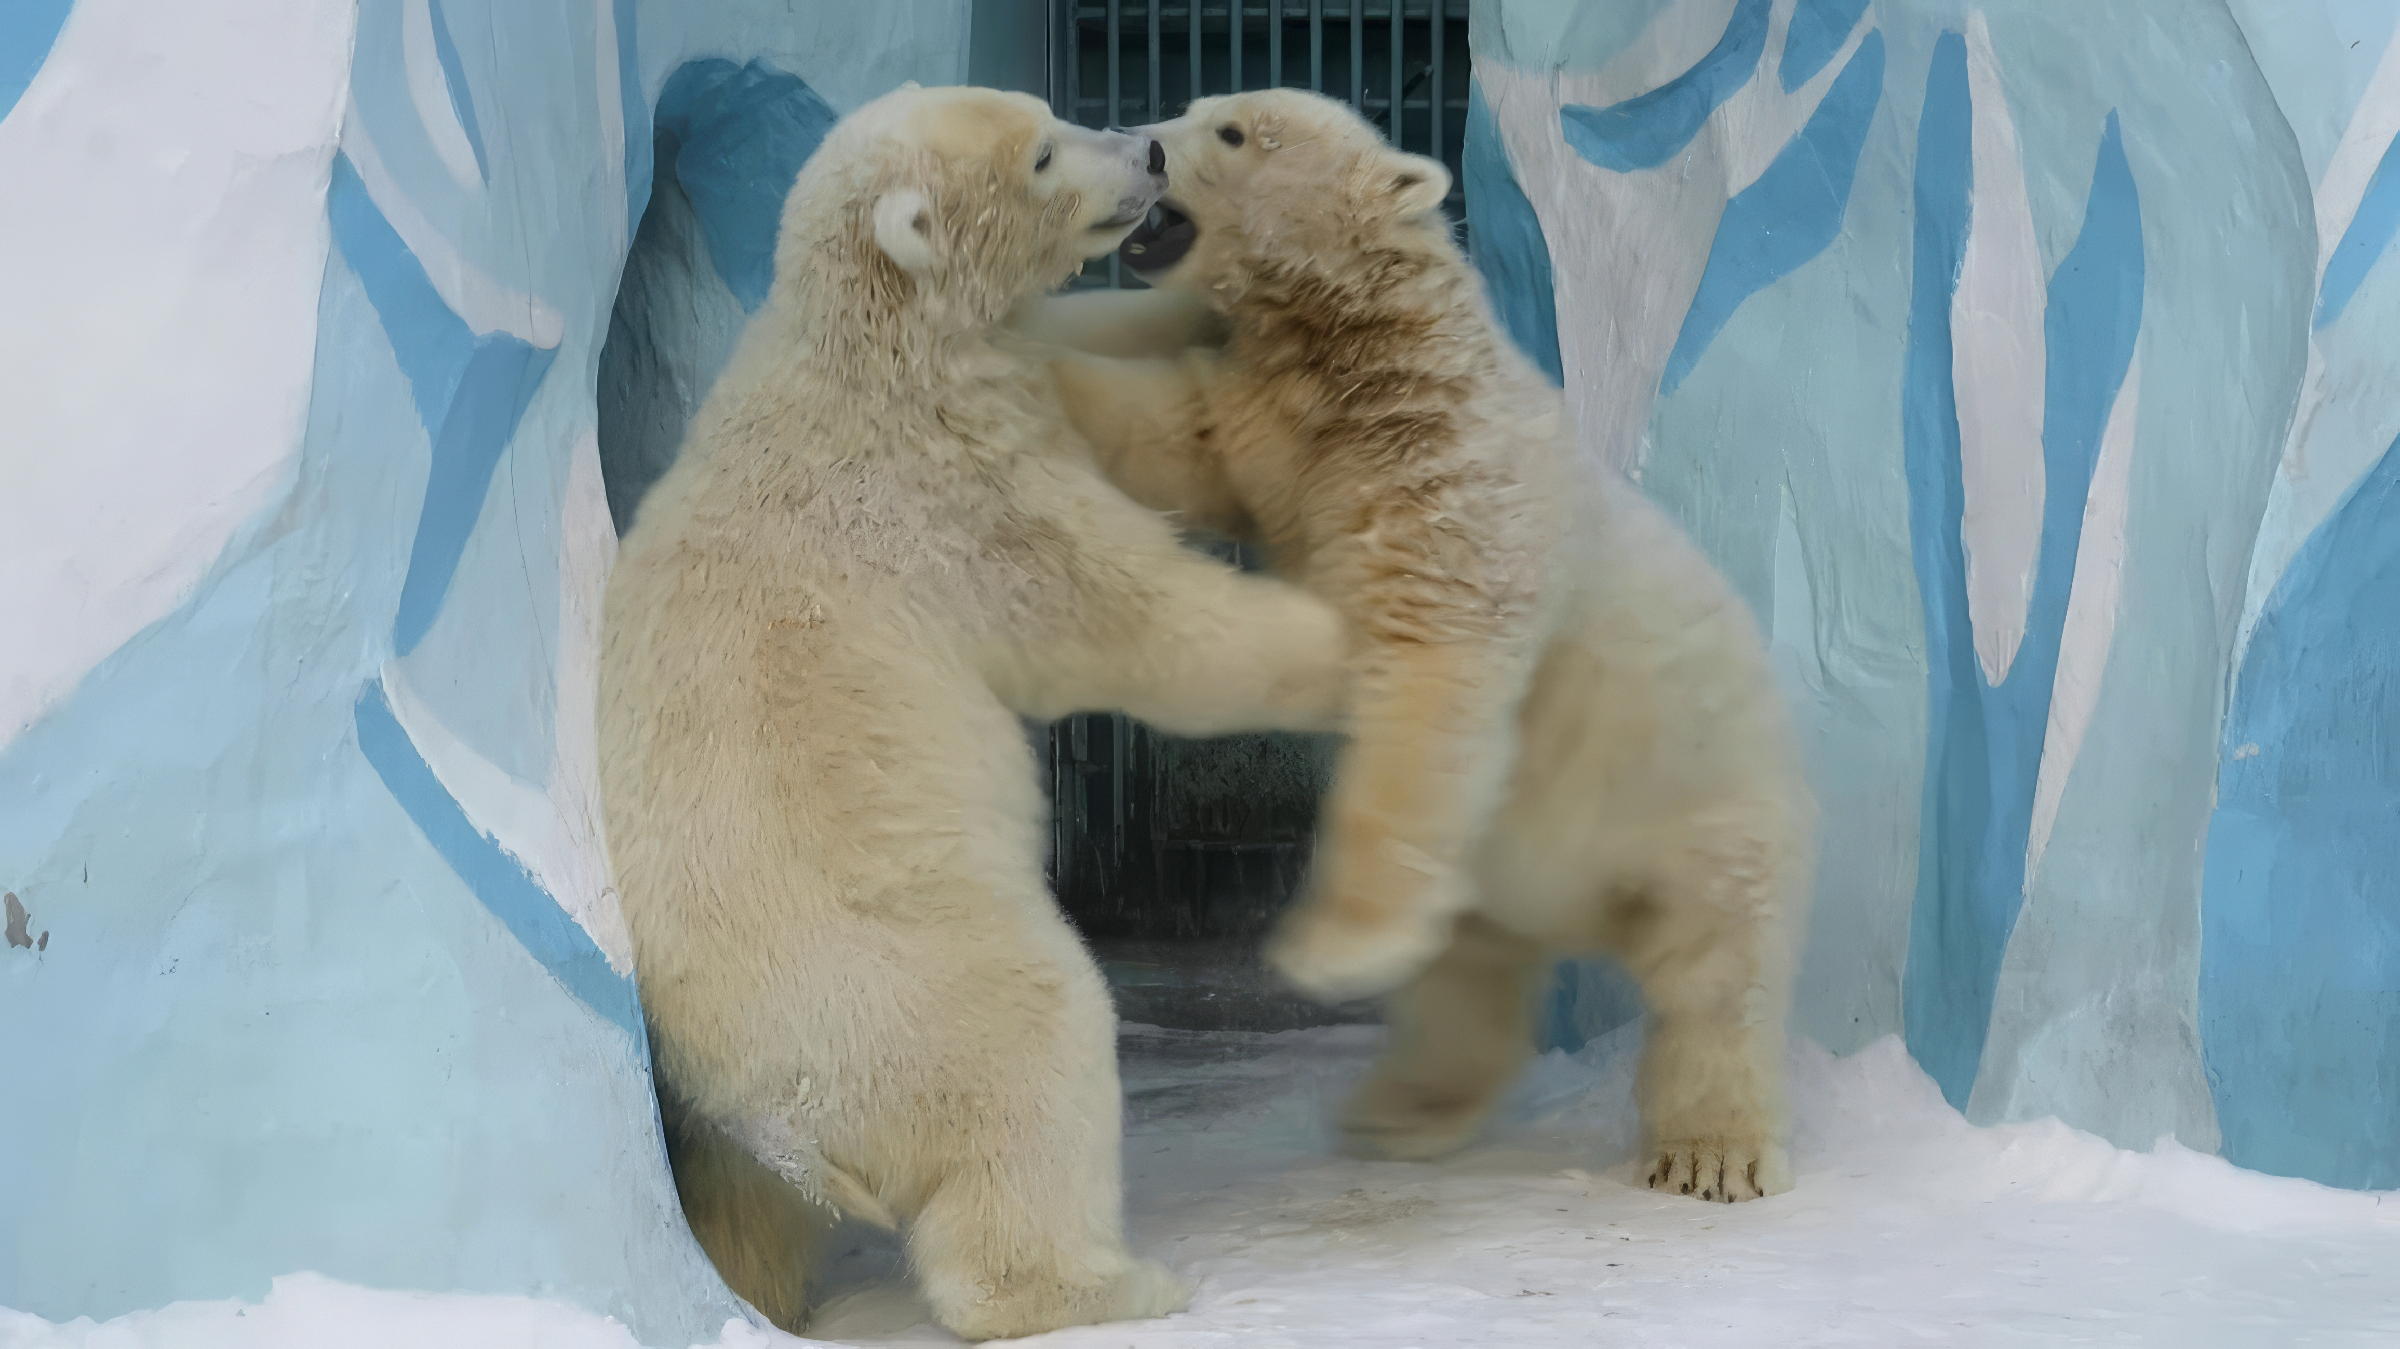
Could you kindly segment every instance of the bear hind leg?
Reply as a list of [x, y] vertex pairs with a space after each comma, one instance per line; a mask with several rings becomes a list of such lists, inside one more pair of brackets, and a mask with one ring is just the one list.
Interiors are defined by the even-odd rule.
[[[1027, 1070], [1019, 1099], [985, 1099], [955, 1119], [915, 1120], [926, 1158], [938, 1158], [936, 1175], [898, 1178], [902, 1189], [925, 1196], [905, 1216], [907, 1246], [920, 1289], [943, 1327], [971, 1341], [1024, 1336], [1075, 1325], [1159, 1317], [1185, 1306], [1186, 1290], [1166, 1268], [1127, 1254], [1118, 1233], [1120, 1186], [1114, 1113], [1078, 1108], [1075, 1101], [1034, 1099], [1040, 1084], [1058, 1080], [1037, 1066]], [[755, 1174], [807, 1205], [802, 1193], [820, 1194], [834, 1208], [886, 1228], [903, 1225], [864, 1182], [825, 1161], [788, 1120], [773, 1114], [748, 1119], [718, 1135], [725, 1155], [714, 1159], [733, 1173], [745, 1160]], [[727, 1258], [702, 1239], [729, 1285], [783, 1328], [790, 1328], [751, 1289], [796, 1307], [800, 1289], [790, 1255], [807, 1252], [761, 1244], [757, 1226], [742, 1231], [717, 1220], [710, 1229], [750, 1240], [726, 1242]], [[758, 1190], [728, 1192], [709, 1216], [737, 1220], [760, 1213]]]
[[1027, 1071], [1025, 1096], [1014, 1102], [988, 1102], [976, 1121], [958, 1121], [953, 1160], [908, 1223], [908, 1251], [921, 1289], [943, 1327], [969, 1340], [1019, 1337], [1069, 1326], [1160, 1317], [1185, 1307], [1188, 1292], [1167, 1268], [1129, 1254], [1119, 1234], [1121, 1191], [1113, 1075], [1104, 1119], [1072, 1102], [1031, 1100], [1046, 1074]]
[[670, 1164], [681, 1204], [694, 1237], [731, 1290], [781, 1330], [798, 1336], [808, 1319], [807, 1282], [810, 1264], [823, 1238], [840, 1220], [835, 1210], [812, 1200], [717, 1128], [663, 1094], [660, 1101]]
[[1792, 858], [1770, 839], [1736, 829], [1686, 853], [1655, 888], [1613, 896], [1616, 951], [1639, 982], [1649, 1011], [1636, 1087], [1650, 1187], [1732, 1203], [1782, 1192], [1791, 1186], [1783, 1076], [1791, 955], [1786, 925]]
[[1457, 919], [1451, 941], [1424, 971], [1390, 999], [1390, 1044], [1346, 1106], [1342, 1120], [1347, 1151], [1362, 1157], [1398, 1160], [1430, 1160], [1455, 1150], [1473, 1137], [1532, 1053], [1533, 1000], [1549, 964], [1542, 946], [1469, 913]]

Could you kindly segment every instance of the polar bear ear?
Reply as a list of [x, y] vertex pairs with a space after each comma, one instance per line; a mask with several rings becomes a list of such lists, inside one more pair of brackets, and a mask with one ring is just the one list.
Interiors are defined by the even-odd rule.
[[1369, 170], [1374, 176], [1370, 189], [1394, 218], [1413, 219], [1439, 207], [1451, 190], [1452, 176], [1446, 167], [1438, 161], [1423, 156], [1393, 152], [1379, 156]]
[[922, 192], [911, 189], [900, 189], [887, 192], [876, 200], [873, 210], [874, 232], [878, 247], [897, 265], [913, 275], [922, 275], [932, 268], [938, 255], [933, 229], [931, 204]]

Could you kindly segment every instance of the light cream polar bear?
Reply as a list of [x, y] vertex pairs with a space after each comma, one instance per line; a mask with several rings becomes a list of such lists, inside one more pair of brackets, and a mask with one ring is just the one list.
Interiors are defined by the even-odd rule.
[[1010, 308], [1114, 247], [1164, 187], [1153, 141], [1069, 127], [1022, 95], [910, 88], [870, 103], [836, 125], [799, 177], [784, 208], [774, 287], [622, 546], [608, 590], [601, 684], [605, 820], [688, 1213], [730, 1283], [783, 1325], [800, 1321], [807, 1194], [906, 1229], [911, 1264], [941, 1323], [973, 1339], [1170, 1312], [1184, 1294], [1164, 1268], [1131, 1258], [1121, 1241], [1120, 1108], [1111, 1001], [1094, 964], [1046, 892], [1039, 837], [1044, 804], [1019, 719], [1114, 707], [1185, 734], [1329, 725], [1344, 703], [1343, 634], [1332, 609], [1281, 582], [1243, 576], [1181, 547], [1170, 525], [1108, 484], [1066, 423], [1035, 350], [998, 324]]
[[1270, 960], [1302, 989], [1327, 998], [1378, 993], [1413, 978], [1394, 1001], [1391, 1045], [1344, 1117], [1354, 1148], [1372, 1155], [1430, 1158], [1465, 1142], [1531, 1052], [1531, 1000], [1559, 953], [1613, 952], [1639, 980], [1651, 1014], [1638, 1088], [1652, 1185], [1732, 1201], [1788, 1188], [1782, 1068], [1793, 942], [1811, 874], [1812, 809], [1784, 708], [1745, 606], [1673, 524], [1626, 480], [1577, 465], [1562, 399], [1505, 338], [1438, 208], [1451, 179], [1437, 162], [1398, 153], [1341, 104], [1295, 90], [1199, 100], [1182, 119], [1144, 130], [1166, 144], [1173, 186], [1163, 212], [1121, 254], [1163, 288], [1146, 296], [1064, 297], [1019, 319], [1034, 336], [1102, 355], [1165, 347], [1196, 326], [1189, 297], [1205, 298], [1232, 330], [1228, 346], [1150, 362], [1062, 359], [1062, 393], [1119, 483], [1145, 503], [1265, 544], [1279, 569], [1344, 609], [1356, 634], [1354, 731], [1325, 810], [1310, 893], [1270, 944]]

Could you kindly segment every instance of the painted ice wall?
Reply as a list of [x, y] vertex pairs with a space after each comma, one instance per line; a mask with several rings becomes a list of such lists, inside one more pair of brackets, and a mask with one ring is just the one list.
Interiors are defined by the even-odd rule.
[[[2362, 1188], [2400, 1187], [2400, 465], [2400, 9], [2382, 0], [1638, 0], [1478, 0], [1467, 174], [1475, 247], [1513, 331], [1563, 379], [1588, 457], [1629, 471], [1679, 515], [1757, 609], [1802, 720], [1825, 816], [1825, 844], [1798, 1007], [1799, 1028], [1840, 1051], [1897, 1030], [1951, 1099], [1981, 1121], [2055, 1115], [2131, 1146], [2168, 1134], [2250, 1166]], [[1599, 1023], [1624, 1012], [1581, 1017], [1566, 984], [1557, 1021]]]
[[[682, 1227], [657, 1134], [643, 1033], [593, 807], [592, 665], [597, 596], [615, 545], [600, 440], [655, 453], [638, 429], [705, 381], [758, 286], [776, 206], [831, 115], [902, 81], [956, 82], [967, 53], [965, 0], [216, 0], [33, 0], [0, 11], [0, 588], [0, 1008], [9, 1095], [0, 1130], [0, 1303], [55, 1319], [265, 1292], [272, 1276], [308, 1269], [364, 1285], [558, 1296], [619, 1317], [651, 1344], [710, 1339], [736, 1307]], [[625, 346], [605, 414], [594, 391], [613, 317]], [[710, 284], [660, 284], [679, 265]]]

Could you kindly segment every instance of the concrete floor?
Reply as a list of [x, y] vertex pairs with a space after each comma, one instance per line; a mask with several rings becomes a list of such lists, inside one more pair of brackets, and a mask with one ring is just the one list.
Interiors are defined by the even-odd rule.
[[1363, 1001], [1328, 1007], [1312, 1002], [1286, 987], [1264, 966], [1255, 940], [1201, 939], [1171, 941], [1117, 939], [1092, 942], [1092, 949], [1115, 996], [1121, 1022], [1180, 1030], [1266, 1032], [1332, 1025], [1380, 1023], [1381, 1011], [1373, 1001]]

